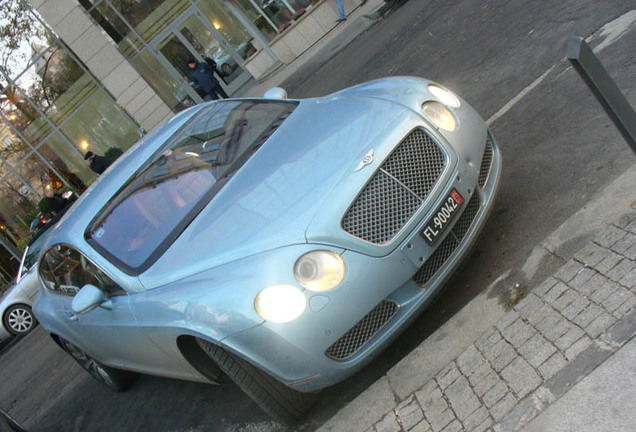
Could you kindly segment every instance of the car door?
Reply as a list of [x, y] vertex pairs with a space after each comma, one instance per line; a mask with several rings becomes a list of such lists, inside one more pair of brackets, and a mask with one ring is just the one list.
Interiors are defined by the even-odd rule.
[[[60, 297], [59, 320], [67, 333], [61, 336], [76, 344], [96, 359], [108, 365], [151, 373], [164, 374], [177, 366], [175, 360], [170, 358], [144, 335], [131, 312], [130, 305], [130, 294], [116, 283], [106, 274], [76, 249], [68, 245], [58, 244], [49, 249], [43, 256], [40, 272], [48, 289], [57, 293]], [[74, 296], [87, 284], [91, 284], [104, 292], [109, 301], [94, 309], [80, 314], [73, 311], [72, 304]]]

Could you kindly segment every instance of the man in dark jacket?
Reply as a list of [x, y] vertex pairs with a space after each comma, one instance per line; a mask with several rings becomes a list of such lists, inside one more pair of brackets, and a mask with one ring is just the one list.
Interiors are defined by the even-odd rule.
[[98, 174], [102, 174], [110, 165], [113, 161], [106, 157], [95, 155], [93, 152], [89, 151], [85, 154], [84, 159], [89, 161], [89, 166], [92, 170]]
[[227, 93], [222, 88], [218, 80], [214, 75], [214, 68], [207, 63], [203, 62], [198, 62], [192, 58], [188, 60], [188, 66], [190, 69], [190, 80], [192, 81], [200, 87], [204, 93], [203, 100], [216, 100], [220, 98], [228, 98]]

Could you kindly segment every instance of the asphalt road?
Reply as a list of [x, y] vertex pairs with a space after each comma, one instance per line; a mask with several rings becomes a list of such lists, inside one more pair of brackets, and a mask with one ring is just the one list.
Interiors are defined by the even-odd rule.
[[[291, 97], [317, 96], [382, 76], [417, 75], [436, 80], [455, 90], [488, 119], [504, 155], [502, 187], [492, 216], [474, 254], [435, 305], [405, 332], [390, 348], [355, 377], [324, 391], [305, 421], [293, 429], [299, 431], [313, 430], [371, 384], [477, 294], [508, 270], [523, 284], [533, 284], [518, 272], [533, 247], [586, 203], [596, 193], [636, 162], [636, 158], [565, 59], [567, 37], [574, 35], [587, 37], [635, 7], [632, 0], [604, 2], [592, 1], [495, 1], [473, 0], [447, 2], [411, 0], [372, 27], [319, 69], [301, 70], [284, 83]], [[40, 328], [0, 355], [0, 405], [33, 431], [168, 431], [172, 432], [245, 431], [273, 431], [282, 430], [234, 387], [218, 387], [144, 376], [128, 391], [117, 395], [96, 383], [49, 341]], [[598, 54], [632, 104], [636, 107], [636, 52], [636, 29], [632, 29]], [[615, 28], [591, 43], [595, 45], [616, 34]], [[511, 108], [498, 112], [513, 100]], [[508, 300], [502, 291], [501, 302]]]

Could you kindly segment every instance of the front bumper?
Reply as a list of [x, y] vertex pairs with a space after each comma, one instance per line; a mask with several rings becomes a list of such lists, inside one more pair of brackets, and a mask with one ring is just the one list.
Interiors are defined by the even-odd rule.
[[[470, 252], [484, 226], [493, 206], [501, 175], [501, 157], [498, 147], [490, 135], [492, 146], [492, 161], [485, 186], [479, 187], [482, 180], [474, 166], [463, 159], [459, 160], [449, 181], [426, 212], [418, 215], [408, 236], [388, 256], [376, 257], [348, 250], [342, 254], [348, 266], [348, 275], [340, 287], [327, 293], [307, 293], [308, 309], [298, 320], [284, 324], [266, 323], [224, 340], [223, 344], [229, 349], [246, 358], [281, 381], [301, 391], [314, 391], [339, 382], [356, 372], [376, 356], [410, 324], [433, 300]], [[426, 243], [421, 232], [433, 213], [454, 188], [465, 198], [461, 210], [432, 247]], [[333, 348], [339, 344], [345, 346]]]

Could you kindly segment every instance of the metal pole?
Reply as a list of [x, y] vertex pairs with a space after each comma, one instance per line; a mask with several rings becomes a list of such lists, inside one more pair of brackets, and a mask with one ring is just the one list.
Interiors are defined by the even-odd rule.
[[581, 37], [573, 36], [568, 40], [567, 57], [595, 96], [634, 152], [636, 153], [636, 113], [605, 69], [592, 50]]

